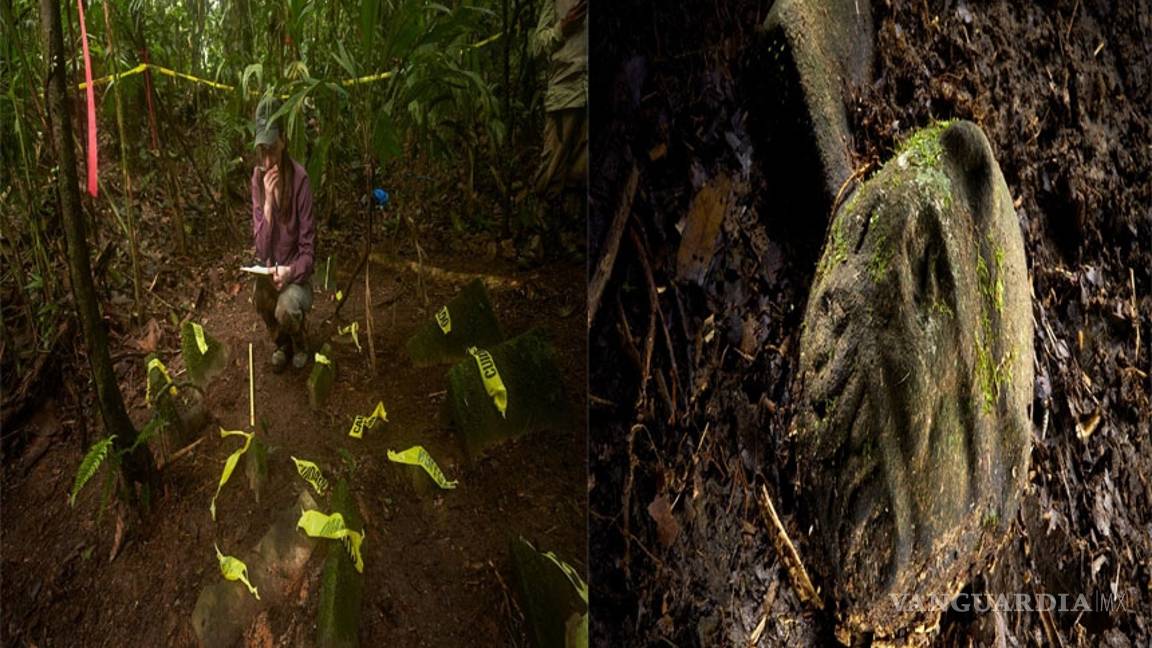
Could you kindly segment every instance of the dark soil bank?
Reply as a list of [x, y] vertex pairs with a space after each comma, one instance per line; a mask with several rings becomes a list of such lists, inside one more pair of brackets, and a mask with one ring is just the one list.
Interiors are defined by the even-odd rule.
[[[769, 1], [616, 7], [593, 18], [593, 105], [591, 259], [598, 259], [633, 164], [640, 175], [632, 215], [591, 333], [591, 548], [593, 560], [593, 635], [609, 645], [767, 645], [831, 641], [831, 620], [800, 602], [771, 543], [756, 494], [766, 485], [801, 556], [810, 549], [795, 493], [804, 476], [797, 474], [788, 433], [794, 415], [800, 322], [827, 220], [826, 213], [785, 213], [774, 198], [797, 179], [765, 172], [793, 153], [761, 135], [755, 92], [766, 68], [757, 29], [773, 3]], [[963, 118], [980, 124], [994, 147], [1022, 224], [1033, 294], [1036, 369], [1030, 483], [1006, 544], [969, 584], [968, 593], [1087, 596], [1095, 612], [952, 612], [944, 616], [935, 645], [990, 645], [1000, 636], [1019, 645], [1146, 645], [1152, 638], [1152, 505], [1149, 381], [1152, 242], [1152, 8], [1141, 2], [994, 5], [960, 2], [875, 3], [875, 81], [848, 102], [857, 169], [885, 161], [901, 138], [936, 119]], [[715, 251], [700, 283], [675, 278], [684, 222], [701, 187], [731, 186]], [[795, 224], [815, 221], [818, 236]]]

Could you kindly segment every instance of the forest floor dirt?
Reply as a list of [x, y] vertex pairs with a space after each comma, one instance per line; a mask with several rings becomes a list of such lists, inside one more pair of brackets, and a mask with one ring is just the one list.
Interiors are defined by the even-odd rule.
[[[763, 174], [769, 156], [788, 155], [758, 135], [758, 98], [749, 92], [769, 72], [759, 31], [772, 1], [619, 7], [593, 36], [594, 84], [592, 155], [599, 172], [591, 178], [590, 257], [597, 260], [632, 164], [640, 174], [630, 223], [590, 338], [592, 365], [590, 540], [592, 556], [620, 556], [594, 562], [593, 634], [613, 645], [822, 645], [833, 641], [830, 618], [801, 603], [771, 542], [757, 494], [766, 486], [802, 556], [809, 548], [796, 494], [800, 481], [789, 440], [802, 314], [823, 238], [798, 238], [796, 223], [827, 223], [827, 214], [782, 213], [766, 197], [790, 179]], [[990, 645], [1002, 638], [1010, 645], [1146, 645], [1152, 637], [1152, 460], [1150, 387], [1152, 319], [1152, 147], [1152, 15], [1145, 3], [1068, 2], [1057, 8], [962, 2], [873, 3], [876, 29], [874, 82], [849, 103], [857, 166], [887, 160], [899, 139], [936, 119], [965, 118], [980, 124], [992, 143], [1020, 215], [1034, 297], [1036, 372], [1031, 480], [1004, 550], [968, 584], [968, 593], [1044, 593], [1112, 597], [1117, 609], [1082, 613], [948, 613], [934, 645]], [[722, 177], [733, 187], [716, 246], [699, 282], [676, 279], [682, 229], [695, 196]], [[644, 347], [645, 331], [656, 332], [655, 346]]]
[[[421, 226], [427, 300], [416, 286], [415, 251], [407, 233], [380, 234], [379, 218], [371, 272], [377, 374], [368, 369], [363, 280], [344, 286], [363, 248], [360, 225], [321, 235], [314, 280], [313, 326], [333, 312], [337, 284], [351, 294], [340, 315], [345, 323], [359, 320], [361, 352], [349, 341], [332, 344], [338, 373], [329, 403], [319, 412], [309, 408], [306, 382], [309, 369], [271, 372], [272, 344], [250, 301], [251, 280], [237, 268], [250, 263], [243, 246], [211, 243], [226, 239], [218, 224], [193, 255], [202, 262], [166, 258], [158, 265], [190, 263], [188, 273], [164, 272], [153, 288], [164, 297], [148, 300], [160, 321], [160, 335], [147, 341], [175, 373], [182, 370], [176, 331], [165, 319], [161, 300], [180, 308], [231, 349], [230, 364], [206, 389], [205, 401], [214, 420], [200, 433], [206, 440], [163, 470], [163, 490], [143, 524], [125, 512], [125, 534], [110, 563], [119, 515], [111, 508], [98, 519], [99, 477], [68, 507], [68, 494], [83, 453], [103, 428], [93, 407], [75, 403], [65, 390], [50, 391], [28, 422], [30, 440], [21, 458], [5, 462], [3, 477], [3, 612], [0, 630], [4, 645], [196, 645], [190, 620], [201, 588], [220, 579], [213, 543], [237, 556], [254, 546], [279, 512], [292, 507], [304, 483], [296, 474], [290, 455], [319, 463], [331, 483], [344, 476], [366, 523], [364, 589], [360, 638], [364, 645], [524, 645], [526, 634], [512, 575], [509, 540], [519, 534], [552, 551], [587, 575], [585, 385], [584, 262], [569, 258], [522, 270], [497, 238]], [[572, 404], [573, 422], [569, 429], [536, 433], [503, 444], [472, 464], [441, 414], [449, 365], [413, 369], [403, 352], [406, 338], [475, 275], [486, 279], [498, 320], [509, 337], [540, 325], [551, 335]], [[289, 601], [260, 615], [245, 634], [246, 646], [307, 645], [315, 643], [317, 610], [325, 550], [321, 542]], [[248, 342], [254, 344], [256, 419], [268, 419], [269, 477], [260, 502], [254, 500], [243, 471], [243, 461], [218, 498], [215, 524], [208, 512], [225, 459], [240, 443], [219, 437], [219, 428], [248, 430]], [[129, 325], [121, 307], [112, 307], [113, 353], [129, 413], [139, 426], [148, 419], [140, 342], [149, 338], [148, 324]], [[405, 467], [388, 461], [385, 451], [423, 444], [457, 489], [417, 493]], [[354, 416], [370, 414], [380, 400], [389, 416], [358, 440], [347, 437]], [[329, 290], [323, 290], [324, 265], [331, 251], [333, 262]], [[178, 449], [152, 444], [160, 461]], [[242, 206], [232, 212], [243, 232]], [[160, 230], [143, 234], [164, 240]]]

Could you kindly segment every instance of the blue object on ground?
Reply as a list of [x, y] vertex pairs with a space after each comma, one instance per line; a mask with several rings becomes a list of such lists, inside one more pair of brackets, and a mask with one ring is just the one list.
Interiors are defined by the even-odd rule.
[[380, 188], [373, 189], [373, 195], [376, 205], [382, 207], [388, 204], [390, 198], [388, 192]]

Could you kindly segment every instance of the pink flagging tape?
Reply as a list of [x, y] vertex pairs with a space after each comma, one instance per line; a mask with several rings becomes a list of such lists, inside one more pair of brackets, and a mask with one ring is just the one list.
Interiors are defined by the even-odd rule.
[[77, 0], [79, 14], [85, 70], [87, 103], [87, 191], [92, 197], [96, 197], [98, 193], [98, 161], [96, 115], [91, 64], [85, 20], [83, 0]]

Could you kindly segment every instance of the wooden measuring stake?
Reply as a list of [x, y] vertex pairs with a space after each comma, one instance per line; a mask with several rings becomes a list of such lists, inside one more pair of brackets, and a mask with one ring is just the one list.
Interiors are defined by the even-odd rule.
[[254, 389], [253, 356], [253, 346], [250, 341], [248, 350], [250, 394], [250, 428], [254, 429], [255, 425], [254, 412]]

